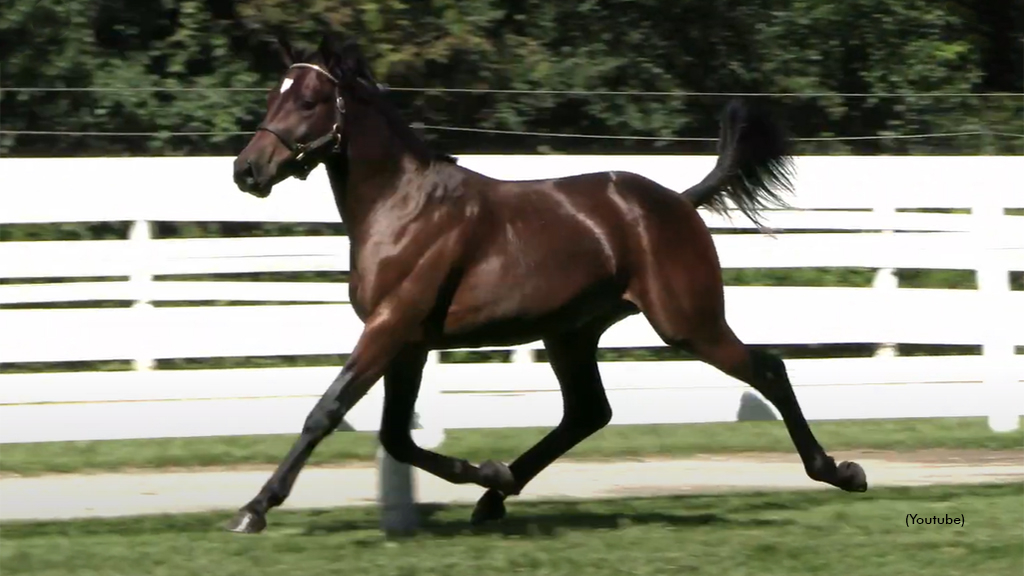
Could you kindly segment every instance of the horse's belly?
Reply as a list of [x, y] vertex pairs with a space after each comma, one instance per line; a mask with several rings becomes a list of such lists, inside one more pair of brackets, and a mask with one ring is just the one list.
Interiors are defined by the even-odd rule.
[[568, 294], [561, 294], [556, 290], [526, 298], [521, 293], [494, 294], [470, 301], [454, 300], [445, 321], [443, 329], [436, 342], [439, 347], [467, 347], [516, 345], [538, 340], [553, 333], [576, 330], [595, 322], [607, 322], [635, 312], [635, 306], [622, 299], [623, 288], [609, 277]]

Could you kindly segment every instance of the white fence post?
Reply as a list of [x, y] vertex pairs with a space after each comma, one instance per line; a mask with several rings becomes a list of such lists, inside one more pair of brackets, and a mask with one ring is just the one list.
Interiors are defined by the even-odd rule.
[[534, 355], [532, 347], [528, 345], [524, 345], [513, 349], [511, 356], [512, 363], [519, 364], [528, 364], [534, 362]]
[[984, 205], [971, 208], [978, 245], [977, 284], [979, 300], [979, 321], [992, 328], [985, 330], [982, 351], [984, 359], [984, 373], [983, 388], [991, 407], [988, 417], [988, 425], [994, 432], [1010, 432], [1018, 429], [1022, 406], [1019, 391], [1018, 377], [1013, 370], [1015, 343], [1012, 337], [1014, 326], [1004, 324], [1001, 319], [1010, 305], [1011, 290], [1008, 269], [1000, 253], [1001, 249], [1010, 248], [1010, 243], [1003, 240], [1004, 229], [1009, 233], [1009, 223], [1002, 207], [997, 205]]
[[[381, 529], [386, 535], [397, 535], [410, 534], [416, 530], [419, 523], [414, 472], [411, 466], [399, 462], [392, 457], [382, 446], [378, 446], [377, 454], [378, 472], [378, 503], [380, 507]], [[425, 373], [412, 422], [412, 435], [417, 444], [426, 449], [435, 449], [444, 441], [445, 433], [440, 416], [440, 390]], [[440, 363], [438, 351], [431, 351], [428, 355], [424, 373]]]
[[[873, 289], [888, 292], [898, 290], [899, 284], [895, 269], [891, 268], [879, 268], [877, 272], [872, 284]], [[897, 347], [895, 343], [882, 343], [876, 349], [874, 356], [891, 358], [895, 356]], [[890, 206], [877, 206], [872, 210], [877, 214], [886, 216], [889, 221], [894, 224], [889, 225], [894, 227], [895, 217], [897, 213], [894, 207]], [[892, 237], [895, 233], [894, 229], [890, 228], [882, 231], [882, 234], [888, 237]]]
[[[146, 314], [153, 309], [151, 301], [151, 284], [153, 280], [149, 263], [152, 256], [148, 250], [152, 241], [149, 221], [139, 220], [134, 222], [129, 232], [128, 238], [132, 246], [133, 266], [129, 281], [135, 301], [131, 307], [139, 314]], [[155, 361], [144, 352], [147, 345], [144, 337], [136, 343], [137, 349], [133, 359], [134, 369], [138, 371], [151, 371], [155, 366]]]

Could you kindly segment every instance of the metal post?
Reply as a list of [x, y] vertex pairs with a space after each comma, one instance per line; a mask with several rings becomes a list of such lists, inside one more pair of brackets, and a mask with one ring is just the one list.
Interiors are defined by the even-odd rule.
[[[414, 533], [419, 525], [414, 471], [411, 466], [396, 461], [382, 446], [378, 446], [377, 454], [378, 480], [378, 500], [381, 530], [388, 536], [402, 536]], [[439, 353], [433, 350], [428, 356], [421, 387], [421, 391], [413, 417], [412, 430], [414, 441], [423, 448], [432, 449], [437, 448], [443, 441], [445, 436], [439, 415], [440, 391], [428, 374], [431, 367], [439, 364]]]
[[415, 495], [415, 484], [411, 467], [394, 459], [382, 446], [378, 446], [377, 455], [378, 473], [378, 502], [380, 510], [381, 530], [388, 536], [400, 536], [414, 533], [418, 527], [419, 521]]

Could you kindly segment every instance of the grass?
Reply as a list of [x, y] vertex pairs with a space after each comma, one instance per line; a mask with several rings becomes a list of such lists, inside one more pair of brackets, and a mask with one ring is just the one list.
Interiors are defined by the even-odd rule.
[[[786, 492], [559, 503], [514, 503], [505, 522], [473, 531], [468, 525], [469, 507], [436, 508], [427, 512], [420, 535], [400, 540], [385, 540], [377, 529], [378, 513], [373, 507], [301, 512], [274, 511], [267, 533], [255, 537], [230, 534], [219, 529], [230, 513], [4, 524], [0, 561], [5, 576], [124, 575], [164, 576], [347, 573], [380, 576], [468, 576], [509, 574], [593, 576], [692, 574], [782, 576], [802, 575], [889, 576], [984, 574], [994, 576], [1024, 573], [1024, 528], [1021, 505], [1024, 487], [1018, 484], [959, 487], [887, 488], [855, 495], [834, 491]], [[905, 526], [906, 515], [964, 517], [964, 525]]]
[[[13, 444], [0, 446], [0, 473], [30, 475], [58, 472], [108, 471], [135, 468], [229, 466], [278, 463], [296, 437], [292, 435]], [[611, 426], [588, 439], [567, 455], [579, 459], [614, 459], [651, 456], [684, 456], [696, 454], [751, 452], [793, 452], [792, 444], [782, 422], [753, 421], [749, 422], [673, 425]], [[830, 451], [861, 449], [902, 451], [928, 449], [975, 449], [1008, 450], [1024, 448], [1024, 429], [1005, 434], [991, 433], [984, 418], [918, 419], [838, 421], [812, 422], [812, 427], [821, 443]], [[493, 457], [509, 462], [548, 432], [548, 428], [526, 428], [522, 429], [450, 430], [440, 451], [478, 462]], [[338, 432], [319, 446], [311, 461], [312, 465], [372, 461], [376, 448], [376, 435], [369, 433]]]

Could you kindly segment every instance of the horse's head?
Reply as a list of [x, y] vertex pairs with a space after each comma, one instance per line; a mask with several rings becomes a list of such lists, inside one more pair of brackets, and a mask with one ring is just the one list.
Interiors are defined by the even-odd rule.
[[331, 34], [324, 36], [316, 52], [299, 58], [284, 37], [279, 36], [276, 41], [287, 70], [282, 78], [271, 90], [268, 96], [266, 114], [255, 134], [234, 161], [234, 179], [240, 190], [262, 198], [269, 195], [274, 185], [291, 176], [303, 179], [329, 154], [340, 150], [344, 140], [345, 120], [345, 93], [353, 82], [368, 82], [377, 85], [358, 47], [353, 43], [342, 43]]

